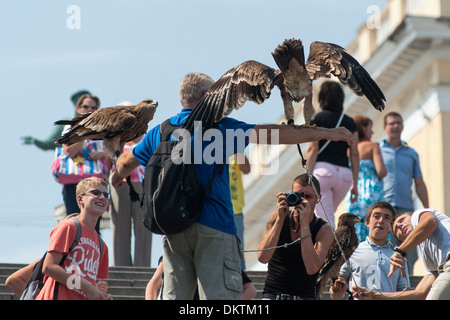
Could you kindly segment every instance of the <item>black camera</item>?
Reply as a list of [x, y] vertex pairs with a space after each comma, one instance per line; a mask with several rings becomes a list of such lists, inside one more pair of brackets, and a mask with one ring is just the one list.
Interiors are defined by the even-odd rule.
[[303, 191], [299, 193], [293, 192], [290, 193], [285, 193], [284, 195], [286, 196], [288, 205], [290, 206], [294, 206], [300, 204], [304, 195]]

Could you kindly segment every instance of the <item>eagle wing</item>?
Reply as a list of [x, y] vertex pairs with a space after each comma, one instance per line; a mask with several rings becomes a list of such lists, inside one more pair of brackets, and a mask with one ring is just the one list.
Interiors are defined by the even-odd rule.
[[[345, 261], [349, 259], [358, 245], [359, 241], [354, 230], [354, 226], [349, 226], [345, 225], [336, 229], [336, 238], [329, 250], [325, 259], [324, 263], [319, 271], [317, 281], [316, 291], [317, 299], [321, 298], [324, 288], [331, 278], [332, 279], [338, 278], [341, 267]], [[344, 253], [344, 257], [342, 257], [342, 252]]]
[[316, 41], [310, 44], [310, 51], [307, 62], [305, 66], [310, 75], [311, 80], [316, 80], [320, 77], [330, 77], [331, 74], [335, 76], [345, 85], [349, 86], [354, 93], [360, 96], [365, 96], [378, 111], [384, 110], [386, 100], [384, 94], [376, 83], [367, 72], [359, 63], [356, 59], [346, 52], [345, 49], [336, 44], [319, 42]]
[[275, 83], [276, 71], [272, 68], [253, 60], [248, 60], [226, 72], [204, 95], [189, 116], [183, 126], [192, 133], [194, 128], [194, 121], [202, 121], [202, 125], [207, 129], [212, 127], [214, 123], [218, 122], [224, 117], [228, 116], [233, 110], [241, 108], [248, 100], [261, 105], [265, 100], [269, 98]]
[[345, 256], [345, 250], [350, 242], [351, 235], [348, 229], [336, 229], [336, 237], [340, 245], [335, 240], [329, 250], [326, 256], [324, 263], [321, 268], [319, 272], [319, 278], [328, 272], [334, 264], [338, 261], [342, 254], [338, 245], [343, 249]]

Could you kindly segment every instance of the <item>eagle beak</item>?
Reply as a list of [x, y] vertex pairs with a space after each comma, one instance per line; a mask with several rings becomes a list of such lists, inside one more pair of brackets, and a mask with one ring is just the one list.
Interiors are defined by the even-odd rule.
[[354, 222], [357, 223], [362, 221], [362, 220], [359, 216], [355, 216], [354, 218]]
[[145, 106], [150, 107], [152, 107], [157, 108], [158, 104], [157, 100], [151, 99], [146, 99], [141, 102], [141, 104], [147, 105]]

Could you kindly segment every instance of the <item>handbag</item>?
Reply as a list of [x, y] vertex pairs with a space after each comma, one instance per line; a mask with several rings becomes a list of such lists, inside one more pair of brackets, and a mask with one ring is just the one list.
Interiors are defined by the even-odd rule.
[[51, 165], [51, 169], [54, 179], [61, 184], [76, 184], [80, 181], [86, 178], [95, 176], [104, 179], [107, 177], [108, 171], [108, 166], [105, 159], [93, 160], [89, 159], [89, 154], [97, 150], [102, 149], [101, 141], [85, 141], [84, 145], [75, 158], [71, 159], [61, 146], [55, 149], [55, 158]]

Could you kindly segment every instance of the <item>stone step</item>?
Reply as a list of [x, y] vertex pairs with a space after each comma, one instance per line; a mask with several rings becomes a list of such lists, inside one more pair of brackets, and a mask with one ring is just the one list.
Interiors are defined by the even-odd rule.
[[[148, 282], [151, 278], [155, 270], [154, 268], [138, 267], [121, 267], [111, 266], [109, 276], [108, 283], [109, 291], [112, 295], [114, 300], [143, 300], [145, 297], [145, 289]], [[0, 300], [17, 300], [18, 298], [5, 284], [6, 278], [12, 273], [25, 266], [22, 264], [4, 264], [0, 263]], [[255, 300], [261, 299], [267, 272], [260, 271], [248, 271], [247, 274], [252, 281], [257, 291], [257, 296]], [[422, 277], [411, 277], [411, 287], [415, 288]], [[322, 300], [328, 300], [330, 299], [328, 291], [329, 287], [326, 287]]]

